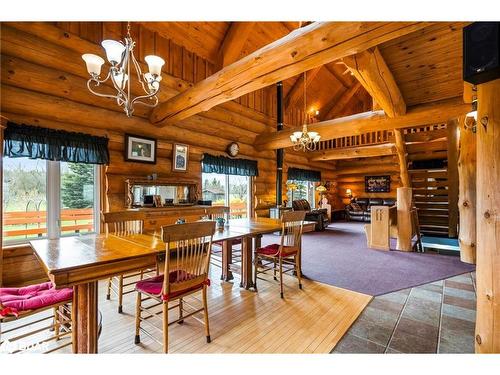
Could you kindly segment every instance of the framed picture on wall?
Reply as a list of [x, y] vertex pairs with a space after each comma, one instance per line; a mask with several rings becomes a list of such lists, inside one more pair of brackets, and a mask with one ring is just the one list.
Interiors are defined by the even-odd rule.
[[129, 134], [125, 134], [125, 160], [128, 161], [156, 164], [157, 143], [156, 139], [148, 138]]
[[172, 162], [173, 160], [173, 168], [172, 166], [173, 171], [183, 172], [187, 172], [187, 168], [189, 155], [189, 148], [187, 145], [179, 144], [174, 144]]
[[386, 192], [390, 192], [390, 176], [386, 175], [382, 176], [365, 176], [365, 192], [369, 193]]

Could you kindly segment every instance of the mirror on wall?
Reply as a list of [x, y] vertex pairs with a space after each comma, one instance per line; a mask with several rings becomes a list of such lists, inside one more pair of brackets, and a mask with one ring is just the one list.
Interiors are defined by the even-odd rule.
[[150, 186], [138, 185], [134, 185], [132, 189], [133, 199], [132, 205], [135, 207], [147, 206], [153, 203], [149, 201], [151, 195], [160, 195], [162, 204], [167, 206], [170, 205], [185, 204], [190, 202], [189, 197], [189, 187], [184, 185], [156, 185]]
[[126, 182], [126, 205], [128, 208], [147, 207], [164, 207], [182, 205], [193, 205], [197, 200], [197, 184], [193, 182], [173, 181], [169, 179], [145, 180], [136, 180], [128, 179]]

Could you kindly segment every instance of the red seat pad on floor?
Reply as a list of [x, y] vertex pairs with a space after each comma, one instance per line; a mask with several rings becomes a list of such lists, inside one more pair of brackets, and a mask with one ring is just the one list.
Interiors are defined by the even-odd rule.
[[19, 312], [38, 309], [46, 307], [66, 301], [71, 302], [73, 294], [72, 288], [55, 289], [54, 285], [50, 282], [45, 282], [45, 283], [18, 288], [0, 288], [0, 303], [3, 307], [15, 309]]
[[[258, 248], [256, 252], [258, 254], [270, 256], [276, 255], [279, 250], [280, 245], [278, 244], [272, 244], [261, 248]], [[284, 253], [280, 253], [280, 257], [285, 257], [289, 256], [294, 255], [298, 252], [296, 249], [287, 251], [287, 249], [293, 249], [293, 247], [287, 246], [283, 246]]]
[[[164, 276], [163, 274], [154, 277], [142, 280], [136, 283], [136, 291], [153, 295], [160, 296], [161, 294], [161, 298], [166, 301], [170, 299], [178, 296], [187, 292], [198, 289], [205, 285], [210, 286], [210, 281], [208, 278], [200, 283], [196, 285], [186, 289], [173, 292], [166, 295], [162, 295], [163, 280]], [[169, 275], [169, 282], [172, 283], [187, 281], [196, 277], [196, 276], [186, 272], [182, 270], [178, 270], [174, 271], [171, 271]]]

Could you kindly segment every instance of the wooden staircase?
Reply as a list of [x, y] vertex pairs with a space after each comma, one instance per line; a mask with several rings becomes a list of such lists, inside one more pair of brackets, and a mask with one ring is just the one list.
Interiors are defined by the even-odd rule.
[[424, 235], [448, 237], [449, 229], [449, 213], [448, 190], [448, 174], [446, 168], [438, 169], [427, 169], [409, 170], [413, 191], [414, 202], [415, 206], [418, 210], [418, 218], [420, 225], [420, 232]]

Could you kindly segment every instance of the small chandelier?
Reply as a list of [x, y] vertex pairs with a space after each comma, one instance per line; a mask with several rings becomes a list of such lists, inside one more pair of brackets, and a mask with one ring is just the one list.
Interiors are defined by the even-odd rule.
[[312, 131], [308, 131], [307, 123], [308, 117], [306, 109], [306, 72], [304, 72], [304, 80], [303, 78], [304, 86], [304, 100], [303, 98], [304, 106], [304, 122], [302, 132], [298, 131], [289, 136], [293, 145], [293, 149], [296, 151], [302, 150], [303, 151], [315, 151], [318, 143], [321, 137], [317, 132]]
[[[101, 68], [105, 61], [100, 56], [92, 54], [84, 54], [82, 57], [86, 64], [87, 70], [91, 77], [87, 82], [87, 86], [90, 92], [98, 96], [116, 99], [117, 104], [123, 107], [127, 116], [131, 117], [134, 111], [134, 104], [136, 103], [151, 107], [155, 107], [158, 103], [158, 99], [156, 95], [158, 93], [161, 79], [161, 69], [165, 62], [162, 58], [152, 55], [145, 56], [145, 60], [148, 65], [149, 72], [143, 74], [140, 66], [133, 53], [135, 43], [132, 39], [130, 33], [130, 23], [127, 24], [127, 34], [123, 42], [112, 40], [104, 40], [100, 43], [106, 52], [106, 56], [111, 66], [107, 75], [104, 79], [100, 79]], [[140, 83], [145, 94], [134, 98], [131, 95], [131, 65], [133, 65], [137, 74], [137, 78]], [[109, 78], [117, 92], [115, 95], [100, 93], [93, 89], [108, 81]]]

